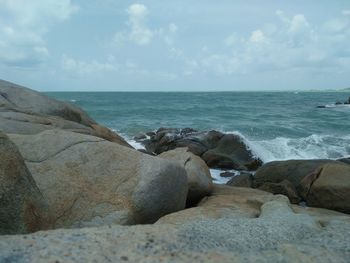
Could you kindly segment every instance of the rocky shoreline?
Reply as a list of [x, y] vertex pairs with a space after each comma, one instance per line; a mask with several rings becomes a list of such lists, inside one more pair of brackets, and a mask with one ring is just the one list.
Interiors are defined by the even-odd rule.
[[[54, 100], [42, 94], [6, 81], [0, 81], [0, 262], [348, 262], [350, 255], [350, 159], [330, 160], [294, 160], [265, 163], [255, 156], [238, 135], [209, 131], [204, 132], [191, 129], [165, 128], [139, 135], [134, 138], [146, 146], [144, 153], [133, 149], [122, 137], [94, 121], [82, 110], [71, 104]], [[218, 185], [212, 182], [209, 168], [223, 169], [223, 176], [233, 177], [226, 185]], [[234, 176], [224, 171], [231, 169], [238, 170], [241, 174]]]

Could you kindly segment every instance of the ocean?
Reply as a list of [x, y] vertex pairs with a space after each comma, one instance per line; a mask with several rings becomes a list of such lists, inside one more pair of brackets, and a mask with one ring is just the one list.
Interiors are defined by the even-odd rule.
[[[350, 92], [192, 92], [48, 92], [49, 96], [78, 105], [98, 122], [116, 131], [132, 144], [138, 146], [132, 138], [138, 133], [156, 130], [161, 127], [171, 127], [182, 128], [189, 127], [201, 130], [218, 130], [223, 132], [239, 134], [256, 156], [267, 162], [275, 160], [328, 158], [333, 159], [350, 156], [350, 105], [335, 105], [335, 101], [345, 101], [350, 96]], [[326, 105], [326, 108], [317, 108], [318, 105]]]

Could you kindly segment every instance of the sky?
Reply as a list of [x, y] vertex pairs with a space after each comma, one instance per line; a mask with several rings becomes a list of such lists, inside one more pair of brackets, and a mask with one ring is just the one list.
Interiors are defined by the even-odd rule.
[[232, 91], [338, 89], [350, 87], [350, 0], [295, 0], [291, 1], [269, 0], [200, 0], [180, 0], [172, 1], [146, 0], [142, 1], [88, 0], [0, 0], [0, 78], [42, 91]]

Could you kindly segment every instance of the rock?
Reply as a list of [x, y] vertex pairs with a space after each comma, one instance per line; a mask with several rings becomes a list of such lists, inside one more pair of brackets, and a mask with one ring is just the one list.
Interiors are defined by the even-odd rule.
[[265, 164], [257, 170], [254, 176], [253, 185], [254, 188], [262, 189], [269, 192], [276, 194], [282, 194], [287, 195], [292, 203], [299, 203], [302, 198], [299, 186], [304, 177], [308, 175], [318, 168], [325, 164], [331, 163], [339, 164], [340, 162], [329, 160], [323, 159], [318, 160], [299, 160], [277, 161], [272, 162]]
[[309, 206], [325, 208], [334, 210], [350, 214], [350, 166], [346, 164], [336, 164], [326, 164], [321, 167], [303, 179], [301, 183], [303, 198]]
[[124, 262], [262, 262], [347, 262], [350, 257], [350, 221], [349, 216], [343, 214], [321, 209], [304, 208], [290, 205], [285, 197], [277, 196], [258, 190], [243, 188], [215, 186], [213, 195], [202, 201], [199, 207], [184, 210], [163, 217], [154, 225], [122, 226], [76, 229], [66, 229], [42, 232], [24, 236], [4, 236], [0, 238], [0, 262]]
[[262, 164], [261, 160], [255, 158], [251, 152], [238, 135], [230, 134], [224, 134], [217, 131], [201, 132], [188, 128], [182, 129], [184, 130], [173, 128], [161, 128], [148, 140], [142, 141], [147, 151], [156, 153], [156, 154], [182, 147], [186, 147], [194, 154], [201, 157], [207, 164], [210, 168], [216, 168], [246, 170], [255, 170]]
[[48, 130], [35, 135], [10, 135], [11, 139], [16, 143], [34, 179], [47, 201], [50, 208], [53, 212], [53, 228], [93, 226], [98, 226], [108, 224], [121, 224], [152, 223], [165, 214], [184, 209], [188, 190], [186, 171], [180, 166], [165, 160], [140, 153], [134, 150], [100, 138], [61, 130]]
[[342, 158], [340, 159], [336, 160], [338, 161], [346, 164], [350, 164], [350, 158]]
[[200, 201], [204, 197], [210, 194], [212, 190], [212, 182], [211, 175], [209, 169], [203, 160], [189, 151], [188, 148], [178, 148], [163, 153], [158, 156], [168, 160], [179, 162], [177, 163], [184, 167], [187, 173], [188, 181], [188, 186], [189, 190], [187, 200], [187, 206], [192, 206]]
[[211, 167], [218, 168], [223, 168], [239, 170], [254, 170], [260, 166], [262, 162], [256, 159], [251, 152], [247, 148], [247, 147], [239, 136], [231, 134], [225, 134], [220, 140], [215, 148], [211, 149], [204, 153], [202, 157], [205, 162]]
[[320, 105], [315, 108], [326, 108], [326, 106], [324, 105]]
[[49, 129], [63, 129], [79, 133], [92, 135], [98, 137], [129, 147], [131, 147], [126, 141], [117, 134], [105, 127], [99, 125], [82, 110], [76, 106], [65, 102], [61, 102], [48, 97], [43, 94], [12, 83], [0, 80], [0, 129], [6, 133], [27, 134], [36, 134]]
[[344, 104], [342, 102], [338, 101], [334, 104], [337, 105], [339, 105]]
[[275, 194], [279, 194], [284, 195], [288, 197], [291, 203], [296, 204], [300, 203], [302, 199], [299, 195], [294, 185], [287, 180], [283, 180], [282, 182], [278, 183], [266, 183], [259, 187], [258, 189], [269, 192]]
[[271, 162], [265, 164], [257, 170], [254, 176], [254, 187], [257, 188], [261, 186], [265, 183], [279, 183], [285, 180], [287, 180], [297, 187], [303, 178], [319, 167], [325, 164], [330, 163], [339, 163], [331, 160], [323, 159], [318, 160], [299, 160], [277, 161]]
[[222, 177], [226, 178], [236, 176], [236, 174], [231, 172], [226, 171], [221, 173], [220, 172], [220, 177]]
[[143, 133], [140, 133], [136, 135], [132, 138], [136, 141], [141, 141], [145, 139], [147, 139], [147, 135]]
[[46, 222], [44, 221], [50, 219], [46, 217], [48, 214], [47, 208], [44, 199], [26, 166], [22, 157], [14, 143], [12, 143], [6, 135], [0, 131], [0, 215], [0, 234], [23, 234], [33, 232], [45, 228]]
[[249, 188], [252, 187], [253, 181], [253, 175], [250, 173], [245, 172], [241, 172], [240, 174], [235, 176], [226, 183], [226, 185], [237, 187], [245, 187]]

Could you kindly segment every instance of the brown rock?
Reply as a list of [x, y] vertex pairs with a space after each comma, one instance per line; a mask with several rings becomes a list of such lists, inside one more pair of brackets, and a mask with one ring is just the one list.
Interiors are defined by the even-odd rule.
[[41, 229], [45, 229], [48, 218], [47, 209], [44, 199], [26, 166], [22, 157], [14, 143], [12, 143], [6, 135], [0, 131], [0, 234], [22, 234], [36, 231]]
[[60, 130], [48, 130], [36, 135], [11, 135], [11, 139], [17, 144], [35, 181], [46, 199], [53, 214], [54, 228], [71, 227], [96, 226], [108, 224], [121, 224], [152, 223], [165, 214], [180, 210], [185, 207], [188, 188], [186, 172], [181, 166], [163, 159], [150, 156], [129, 148], [96, 137]]
[[334, 210], [346, 213], [350, 213], [350, 166], [346, 164], [325, 164], [318, 170], [312, 173], [301, 182], [301, 187], [303, 190], [303, 196], [309, 206], [325, 208]]

